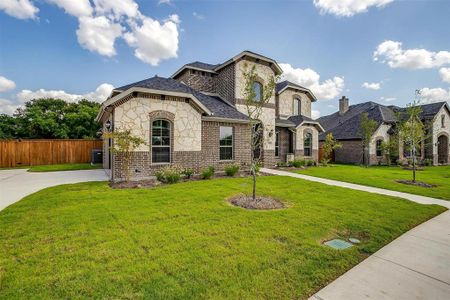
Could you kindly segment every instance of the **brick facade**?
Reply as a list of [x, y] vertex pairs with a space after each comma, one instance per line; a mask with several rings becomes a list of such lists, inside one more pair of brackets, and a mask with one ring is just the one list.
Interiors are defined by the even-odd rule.
[[235, 104], [235, 64], [231, 64], [218, 71], [218, 75], [216, 78], [216, 86], [215, 90], [219, 95], [230, 103]]
[[342, 147], [338, 149], [335, 150], [335, 162], [338, 163], [359, 164], [363, 163], [363, 156], [362, 151], [361, 140], [342, 140], [338, 142], [342, 144]]
[[[172, 151], [172, 164], [180, 166], [184, 168], [192, 168], [197, 173], [209, 166], [213, 166], [218, 171], [222, 171], [227, 164], [239, 164], [243, 170], [248, 169], [251, 161], [250, 130], [248, 124], [241, 124], [216, 122], [202, 121], [202, 151]], [[168, 164], [151, 164], [151, 152], [149, 148], [149, 151], [137, 151], [133, 153], [131, 168], [131, 179], [136, 180], [148, 178], [154, 175], [156, 171]], [[229, 161], [220, 161], [219, 156], [219, 146], [220, 126], [228, 126], [233, 127], [233, 160]], [[121, 169], [123, 159], [120, 154], [114, 155], [113, 178], [114, 181], [119, 181], [124, 179]], [[274, 153], [264, 157], [269, 159], [273, 162]]]
[[215, 74], [203, 71], [194, 70], [186, 69], [181, 74], [177, 75], [176, 79], [184, 83], [194, 89], [199, 91], [211, 93], [216, 93], [216, 87], [215, 89], [217, 74]]

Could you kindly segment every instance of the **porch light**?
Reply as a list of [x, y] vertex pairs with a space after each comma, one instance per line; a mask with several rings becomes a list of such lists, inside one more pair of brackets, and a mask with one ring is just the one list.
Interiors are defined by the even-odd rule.
[[109, 132], [111, 128], [111, 121], [109, 120], [108, 119], [105, 123], [105, 127]]

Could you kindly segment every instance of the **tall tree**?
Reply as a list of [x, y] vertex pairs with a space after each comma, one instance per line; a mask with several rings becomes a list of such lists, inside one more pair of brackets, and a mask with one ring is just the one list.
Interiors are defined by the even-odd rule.
[[244, 77], [244, 97], [247, 116], [250, 118], [250, 129], [251, 135], [250, 139], [251, 145], [251, 173], [253, 177], [253, 182], [252, 197], [255, 202], [256, 198], [257, 169], [261, 161], [261, 154], [264, 143], [264, 136], [263, 127], [260, 121], [263, 111], [263, 107], [269, 102], [275, 91], [275, 87], [277, 78], [275, 76], [271, 76], [266, 84], [259, 82], [255, 66], [249, 67], [245, 64]]
[[378, 126], [378, 123], [374, 120], [373, 120], [368, 117], [368, 113], [364, 112], [361, 116], [360, 128], [360, 132], [362, 140], [363, 160], [363, 164], [367, 167], [369, 164], [369, 160], [368, 156], [369, 150], [369, 146], [373, 135]]

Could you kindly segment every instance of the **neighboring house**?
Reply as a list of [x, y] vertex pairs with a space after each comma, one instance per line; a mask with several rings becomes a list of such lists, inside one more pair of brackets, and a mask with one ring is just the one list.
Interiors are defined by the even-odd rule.
[[[279, 75], [283, 72], [275, 60], [249, 51], [244, 51], [223, 63], [215, 65], [197, 62], [184, 65], [169, 78], [163, 78], [157, 76], [114, 89], [108, 99], [104, 101], [97, 118], [103, 125], [103, 130], [129, 129], [135, 135], [143, 138], [148, 144], [139, 148], [133, 154], [132, 163], [133, 179], [146, 178], [154, 174], [157, 169], [168, 164], [174, 164], [197, 171], [208, 166], [212, 166], [221, 171], [226, 164], [235, 163], [245, 168], [249, 166], [251, 158], [250, 132], [249, 121], [244, 103], [244, 89], [245, 81], [243, 75], [245, 68], [255, 66], [258, 79], [253, 84], [258, 101], [263, 85], [267, 84], [271, 76]], [[285, 81], [278, 84], [273, 96], [263, 109], [263, 113], [260, 119], [264, 137], [261, 151], [262, 163], [266, 166], [273, 166], [278, 162], [284, 162], [295, 157], [318, 159], [318, 134], [323, 131], [319, 123], [311, 119], [311, 105], [316, 99], [311, 91], [298, 85]], [[119, 180], [123, 177], [120, 173], [121, 156], [110, 153], [109, 149], [113, 141], [104, 139], [104, 167], [112, 169], [112, 180]]]
[[[361, 116], [364, 112], [368, 114], [368, 118], [376, 121], [378, 125], [369, 145], [369, 164], [385, 163], [385, 159], [381, 146], [382, 141], [388, 141], [395, 132], [395, 128], [398, 114], [405, 115], [407, 109], [394, 106], [386, 106], [372, 102], [367, 102], [349, 106], [349, 99], [343, 96], [339, 101], [339, 111], [330, 115], [319, 118], [318, 120], [325, 130], [319, 137], [322, 143], [328, 133], [332, 133], [335, 139], [342, 143], [342, 148], [334, 150], [334, 162], [343, 163], [359, 164], [363, 163], [363, 157], [362, 142], [360, 130], [361, 126]], [[428, 139], [422, 146], [419, 153], [422, 159], [428, 158], [433, 160], [433, 165], [442, 164], [448, 164], [450, 160], [449, 148], [450, 126], [450, 110], [449, 105], [445, 102], [441, 102], [431, 104], [421, 105], [421, 120], [427, 129], [426, 135]], [[399, 160], [409, 156], [403, 149], [402, 142], [399, 146]]]

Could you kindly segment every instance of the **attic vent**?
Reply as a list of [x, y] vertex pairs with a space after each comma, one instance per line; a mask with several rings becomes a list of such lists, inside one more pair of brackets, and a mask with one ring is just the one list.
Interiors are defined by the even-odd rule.
[[160, 99], [163, 100], [167, 99], [166, 98], [165, 95], [160, 95]]
[[137, 92], [133, 92], [132, 95], [132, 97], [136, 98], [138, 95], [138, 93]]
[[189, 98], [185, 98], [185, 103], [189, 103], [190, 101], [190, 99]]

